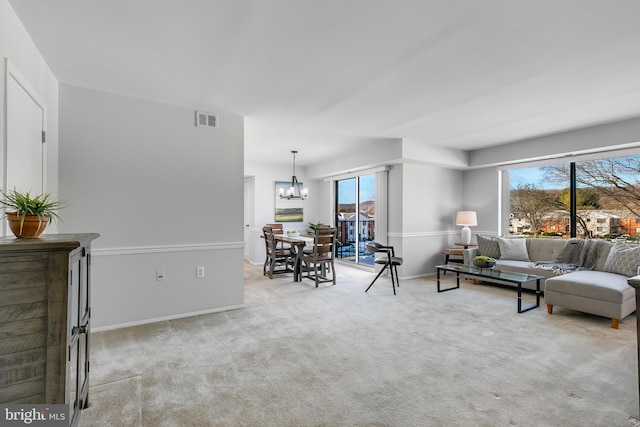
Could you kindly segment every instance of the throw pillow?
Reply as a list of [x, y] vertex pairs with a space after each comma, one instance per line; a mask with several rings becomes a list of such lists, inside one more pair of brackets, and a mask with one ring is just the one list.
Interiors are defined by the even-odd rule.
[[501, 255], [499, 245], [496, 237], [486, 237], [481, 235], [477, 235], [478, 251], [479, 255], [487, 256], [491, 257], [495, 259], [499, 259]]
[[515, 260], [522, 261], [529, 261], [529, 258], [526, 246], [526, 239], [518, 238], [519, 239], [498, 238], [498, 243], [500, 250], [501, 259]]
[[611, 248], [603, 267], [603, 271], [615, 273], [629, 277], [636, 276], [640, 265], [640, 246], [634, 245], [628, 245], [625, 243], [616, 243]]

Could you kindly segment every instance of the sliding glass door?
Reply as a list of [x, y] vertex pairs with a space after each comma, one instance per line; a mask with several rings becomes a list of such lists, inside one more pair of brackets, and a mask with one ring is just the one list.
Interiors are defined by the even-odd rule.
[[337, 258], [358, 264], [373, 266], [373, 256], [367, 251], [365, 246], [366, 242], [375, 240], [375, 175], [373, 174], [336, 181], [336, 210], [336, 227], [338, 231], [338, 243]]

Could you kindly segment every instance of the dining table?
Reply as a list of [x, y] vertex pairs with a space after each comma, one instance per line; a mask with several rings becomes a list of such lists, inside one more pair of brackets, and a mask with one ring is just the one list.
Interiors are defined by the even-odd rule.
[[293, 253], [295, 254], [294, 267], [294, 281], [297, 282], [302, 281], [302, 271], [301, 260], [300, 258], [304, 250], [304, 247], [308, 244], [313, 245], [314, 241], [313, 237], [298, 235], [275, 234], [274, 239], [281, 242], [286, 243], [290, 245]]

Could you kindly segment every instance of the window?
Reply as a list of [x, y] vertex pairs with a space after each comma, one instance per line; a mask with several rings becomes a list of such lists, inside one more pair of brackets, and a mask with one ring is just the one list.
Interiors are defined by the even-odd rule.
[[560, 209], [555, 201], [564, 196], [562, 192], [564, 188], [568, 187], [568, 181], [556, 183], [544, 180], [544, 170], [538, 166], [533, 168], [515, 169], [510, 171], [509, 176], [510, 198], [510, 211], [509, 234], [514, 235], [530, 235], [536, 237], [547, 232], [553, 232], [556, 228], [561, 229], [566, 228], [567, 220], [567, 212]]
[[640, 239], [640, 227], [635, 226], [640, 215], [640, 155], [627, 156], [578, 161], [573, 163], [560, 163], [534, 167], [509, 170], [508, 176], [509, 190], [509, 234], [529, 235], [536, 237], [548, 235], [552, 236], [597, 238], [626, 237], [633, 240]]

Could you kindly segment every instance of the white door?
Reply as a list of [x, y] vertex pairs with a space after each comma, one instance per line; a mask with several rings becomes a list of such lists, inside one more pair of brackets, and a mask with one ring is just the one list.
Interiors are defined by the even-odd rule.
[[253, 222], [253, 200], [254, 196], [253, 185], [253, 178], [245, 178], [244, 183], [244, 256], [244, 260], [253, 261], [253, 253], [254, 249], [252, 233], [251, 230]]
[[38, 98], [16, 72], [7, 74], [7, 136], [6, 181], [5, 190], [31, 191], [34, 195], [45, 191], [45, 157], [43, 140], [44, 124], [44, 107]]
[[[28, 191], [34, 194], [46, 192], [46, 146], [43, 142], [44, 134], [46, 130], [46, 107], [44, 103], [28, 83], [12, 65], [7, 60], [6, 87], [6, 143], [5, 172], [3, 190], [9, 190]], [[1, 231], [3, 235], [7, 235], [6, 222], [3, 222]]]

